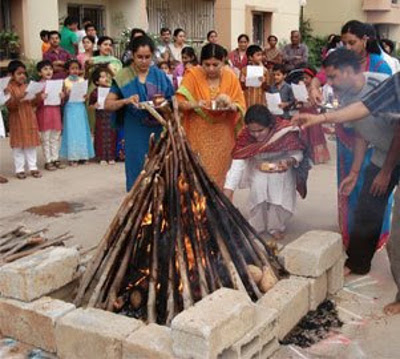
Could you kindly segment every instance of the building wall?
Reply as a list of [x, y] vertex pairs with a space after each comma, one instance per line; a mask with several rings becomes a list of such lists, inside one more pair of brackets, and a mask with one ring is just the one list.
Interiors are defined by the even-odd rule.
[[304, 19], [310, 19], [314, 35], [324, 36], [333, 33], [339, 34], [342, 26], [348, 21], [354, 19], [365, 22], [367, 19], [366, 13], [363, 11], [362, 6], [363, 0], [338, 0], [332, 1], [308, 0], [307, 4], [304, 8]]
[[237, 45], [237, 36], [242, 33], [246, 33], [252, 38], [252, 11], [271, 13], [271, 24], [265, 25], [270, 29], [271, 33], [276, 35], [281, 40], [289, 41], [290, 31], [299, 27], [299, 13], [300, 9], [298, 0], [287, 0], [283, 1], [277, 0], [216, 0], [215, 7], [215, 14], [216, 28], [219, 34], [221, 44], [229, 48], [235, 48]]

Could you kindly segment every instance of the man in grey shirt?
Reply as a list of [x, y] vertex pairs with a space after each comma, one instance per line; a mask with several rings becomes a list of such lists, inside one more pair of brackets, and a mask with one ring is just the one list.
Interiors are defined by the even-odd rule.
[[283, 58], [284, 62], [287, 66], [288, 70], [291, 70], [303, 64], [308, 64], [308, 49], [307, 45], [301, 42], [301, 33], [297, 30], [292, 30], [291, 33], [291, 44], [286, 45], [283, 49], [282, 54], [283, 52]]
[[[350, 173], [341, 183], [339, 191], [344, 195], [349, 195], [356, 185], [366, 151], [369, 146], [373, 148], [371, 162], [366, 170], [363, 186], [357, 202], [354, 218], [354, 229], [350, 235], [350, 243], [347, 251], [348, 257], [346, 264], [348, 271], [358, 274], [365, 274], [369, 272], [373, 256], [378, 242], [389, 197], [399, 181], [400, 175], [400, 155], [394, 164], [390, 159], [394, 157], [391, 151], [398, 147], [393, 145], [395, 132], [397, 124], [392, 118], [384, 118], [376, 119], [376, 116], [370, 115], [352, 124], [356, 132], [356, 137], [354, 149], [354, 158]], [[359, 56], [350, 50], [340, 49], [329, 55], [324, 64], [327, 77], [339, 98], [341, 105], [345, 106], [358, 101], [370, 91], [377, 87], [385, 78], [382, 74], [362, 73]]]

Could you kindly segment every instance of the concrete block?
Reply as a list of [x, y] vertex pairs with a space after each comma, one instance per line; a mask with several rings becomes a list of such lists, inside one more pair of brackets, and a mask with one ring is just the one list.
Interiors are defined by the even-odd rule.
[[327, 276], [326, 272], [317, 278], [296, 277], [309, 283], [309, 300], [310, 306], [309, 310], [314, 310], [326, 299], [327, 295], [327, 291], [328, 283]]
[[141, 327], [140, 329], [134, 332], [125, 339], [122, 344], [123, 348], [123, 352], [122, 359], [175, 359], [172, 348], [172, 344], [171, 329], [165, 326], [161, 326], [156, 324], [151, 324]]
[[11, 299], [0, 299], [0, 331], [1, 335], [11, 337], [20, 341], [40, 348], [49, 352], [56, 352], [55, 327], [56, 321], [65, 315], [75, 310], [75, 305], [47, 297], [42, 297], [41, 299], [28, 303]]
[[279, 345], [277, 338], [278, 329], [277, 322], [277, 318], [278, 312], [274, 309], [269, 309], [261, 306], [257, 306], [256, 311], [256, 322], [254, 327], [238, 341], [230, 347], [222, 352], [218, 357], [218, 359], [244, 359], [259, 358], [263, 350], [265, 355], [261, 358], [266, 358], [267, 350], [270, 356], [274, 351], [278, 349]]
[[320, 276], [337, 262], [343, 253], [343, 248], [341, 234], [333, 232], [316, 230], [317, 231], [311, 231], [306, 233], [296, 240], [286, 246], [280, 254], [284, 261], [285, 268], [292, 274], [296, 275], [316, 278]]
[[345, 254], [327, 271], [328, 293], [328, 294], [333, 295], [340, 291], [343, 288], [344, 284], [344, 266], [346, 258]]
[[139, 329], [144, 324], [140, 321], [135, 319], [98, 309], [88, 308], [90, 309], [79, 309], [61, 318], [56, 324], [56, 333], [57, 355], [62, 359], [86, 359], [90, 358], [103, 359], [122, 359], [122, 342], [134, 331]]
[[221, 288], [197, 303], [192, 307], [176, 316], [171, 323], [173, 343], [173, 351], [177, 357], [185, 359], [211, 359], [216, 358], [225, 349], [229, 347], [244, 336], [255, 324], [255, 306], [251, 301], [246, 293], [226, 288]]
[[48, 294], [65, 285], [75, 279], [75, 275], [79, 262], [79, 253], [76, 248], [54, 247], [49, 248], [0, 267], [0, 295], [6, 297], [20, 300], [28, 302]]
[[278, 337], [280, 340], [284, 338], [309, 310], [309, 284], [306, 280], [293, 277], [281, 280], [258, 301], [257, 304], [265, 308], [272, 308], [277, 310], [278, 314]]

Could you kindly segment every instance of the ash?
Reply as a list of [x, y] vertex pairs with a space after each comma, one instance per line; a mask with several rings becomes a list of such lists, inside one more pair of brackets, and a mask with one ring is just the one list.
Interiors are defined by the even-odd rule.
[[330, 300], [326, 300], [318, 306], [318, 308], [314, 311], [310, 311], [288, 335], [282, 340], [281, 344], [286, 345], [294, 344], [302, 348], [306, 348], [326, 338], [331, 330], [334, 328], [339, 328], [343, 326], [343, 322], [339, 318], [334, 302]]

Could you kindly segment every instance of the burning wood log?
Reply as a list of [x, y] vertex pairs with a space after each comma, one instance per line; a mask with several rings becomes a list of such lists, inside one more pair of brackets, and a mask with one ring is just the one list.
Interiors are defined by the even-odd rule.
[[187, 141], [174, 104], [174, 112], [167, 106], [158, 111], [143, 103], [144, 108], [164, 126], [165, 130], [158, 141], [152, 136], [149, 142], [149, 150], [143, 170], [124, 200], [99, 245], [92, 261], [82, 278], [75, 301], [76, 306], [84, 305], [102, 308], [146, 321], [169, 325], [175, 315], [221, 287], [229, 287], [247, 292], [252, 300], [256, 300], [272, 287], [280, 277], [286, 273], [266, 241], [259, 236], [206, 173]]

